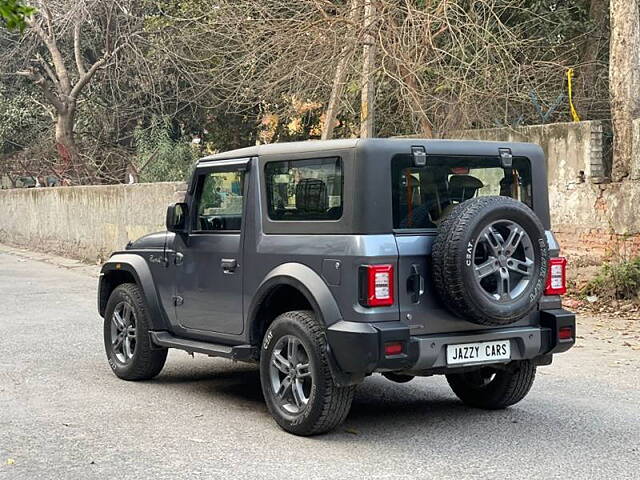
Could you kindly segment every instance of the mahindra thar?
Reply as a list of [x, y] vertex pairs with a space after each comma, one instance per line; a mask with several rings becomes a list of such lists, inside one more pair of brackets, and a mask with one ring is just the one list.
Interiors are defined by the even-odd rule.
[[146, 235], [113, 254], [101, 269], [98, 308], [104, 320], [104, 345], [112, 371], [124, 380], [147, 380], [161, 373], [169, 348], [258, 363], [265, 402], [278, 425], [297, 435], [321, 434], [338, 426], [348, 414], [356, 386], [376, 372], [395, 382], [406, 382], [417, 376], [444, 375], [456, 396], [468, 406], [499, 410], [521, 401], [531, 388], [537, 367], [551, 364], [553, 355], [566, 351], [575, 343], [575, 315], [562, 308], [566, 265], [550, 227], [546, 164], [542, 150], [533, 144], [407, 139], [356, 139], [261, 145], [205, 157], [197, 163], [184, 200], [168, 207], [165, 232]]

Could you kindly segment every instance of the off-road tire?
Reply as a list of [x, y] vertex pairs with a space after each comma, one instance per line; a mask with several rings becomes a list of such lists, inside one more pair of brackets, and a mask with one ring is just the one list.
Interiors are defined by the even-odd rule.
[[[432, 270], [433, 282], [440, 298], [450, 311], [461, 318], [480, 325], [502, 326], [514, 323], [528, 315], [537, 305], [544, 291], [547, 276], [549, 252], [544, 228], [535, 213], [523, 203], [507, 197], [499, 196], [490, 196], [471, 199], [456, 206], [438, 227], [438, 234], [432, 246]], [[509, 302], [501, 303], [490, 298], [472, 278], [473, 262], [469, 264], [469, 248], [488, 224], [500, 220], [515, 221], [525, 230], [533, 245], [534, 263], [532, 278], [527, 288], [516, 298]]]
[[[273, 321], [266, 332], [261, 346], [260, 371], [262, 389], [268, 409], [280, 427], [291, 433], [302, 436], [307, 436], [324, 433], [333, 429], [343, 422], [349, 413], [354, 393], [355, 386], [340, 387], [335, 384], [330, 371], [327, 346], [324, 330], [311, 311], [291, 311], [282, 314]], [[280, 338], [285, 336], [294, 336], [301, 342], [308, 353], [313, 380], [313, 386], [306, 408], [296, 415], [290, 414], [281, 408], [275, 396], [270, 377], [272, 351]]]
[[477, 377], [483, 370], [472, 372], [446, 375], [447, 380], [454, 393], [467, 405], [477, 408], [492, 410], [503, 409], [519, 402], [528, 394], [534, 382], [536, 370], [536, 366], [530, 360], [514, 361], [508, 370], [491, 369], [491, 367], [484, 367], [485, 373], [489, 369], [496, 374], [488, 384], [480, 386]]
[[[110, 296], [105, 310], [104, 321], [104, 341], [108, 362], [115, 375], [124, 380], [148, 380], [158, 375], [165, 364], [168, 349], [156, 347], [152, 344], [149, 333], [150, 327], [150, 321], [144, 298], [140, 289], [135, 283], [124, 283], [115, 288]], [[111, 325], [113, 312], [117, 305], [123, 301], [128, 303], [134, 310], [136, 318], [136, 343], [133, 356], [128, 362], [124, 363], [117, 358], [111, 344]]]

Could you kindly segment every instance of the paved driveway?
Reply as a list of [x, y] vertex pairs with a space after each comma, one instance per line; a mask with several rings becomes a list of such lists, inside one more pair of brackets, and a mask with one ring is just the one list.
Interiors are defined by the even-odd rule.
[[533, 391], [522, 403], [505, 411], [485, 412], [466, 408], [455, 398], [442, 378], [421, 378], [399, 386], [377, 375], [368, 379], [358, 389], [351, 413], [344, 425], [331, 434], [313, 438], [298, 438], [282, 432], [270, 418], [262, 399], [256, 367], [172, 350], [163, 373], [153, 381], [134, 383], [116, 380], [105, 361], [102, 343], [102, 324], [95, 307], [96, 283], [95, 268], [79, 267], [73, 261], [59, 267], [0, 246], [0, 479], [85, 479], [280, 478], [382, 478], [529, 479], [533, 478], [640, 479], [640, 356], [637, 332], [624, 332], [626, 323], [617, 319], [611, 329], [605, 319], [581, 319], [583, 336], [577, 349], [557, 357], [553, 366], [540, 369]]

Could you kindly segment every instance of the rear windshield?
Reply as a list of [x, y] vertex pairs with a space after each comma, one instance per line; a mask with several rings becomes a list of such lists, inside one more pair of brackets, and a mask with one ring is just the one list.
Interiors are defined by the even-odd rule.
[[531, 167], [528, 159], [520, 157], [513, 158], [513, 168], [502, 168], [499, 157], [490, 157], [470, 156], [464, 157], [442, 156], [429, 156], [425, 167], [418, 168], [413, 166], [411, 155], [397, 155], [392, 160], [392, 181], [394, 229], [421, 229], [436, 228], [440, 222], [457, 204], [475, 197], [490, 196], [507, 196], [523, 202], [531, 207]]

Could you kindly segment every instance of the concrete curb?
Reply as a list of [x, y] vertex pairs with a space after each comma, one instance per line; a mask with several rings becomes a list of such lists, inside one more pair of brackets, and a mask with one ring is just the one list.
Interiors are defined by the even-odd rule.
[[57, 267], [75, 271], [96, 278], [98, 277], [101, 265], [91, 265], [80, 261], [46, 253], [32, 251], [22, 248], [0, 243], [0, 255], [9, 255], [24, 259], [34, 260], [56, 266]]

